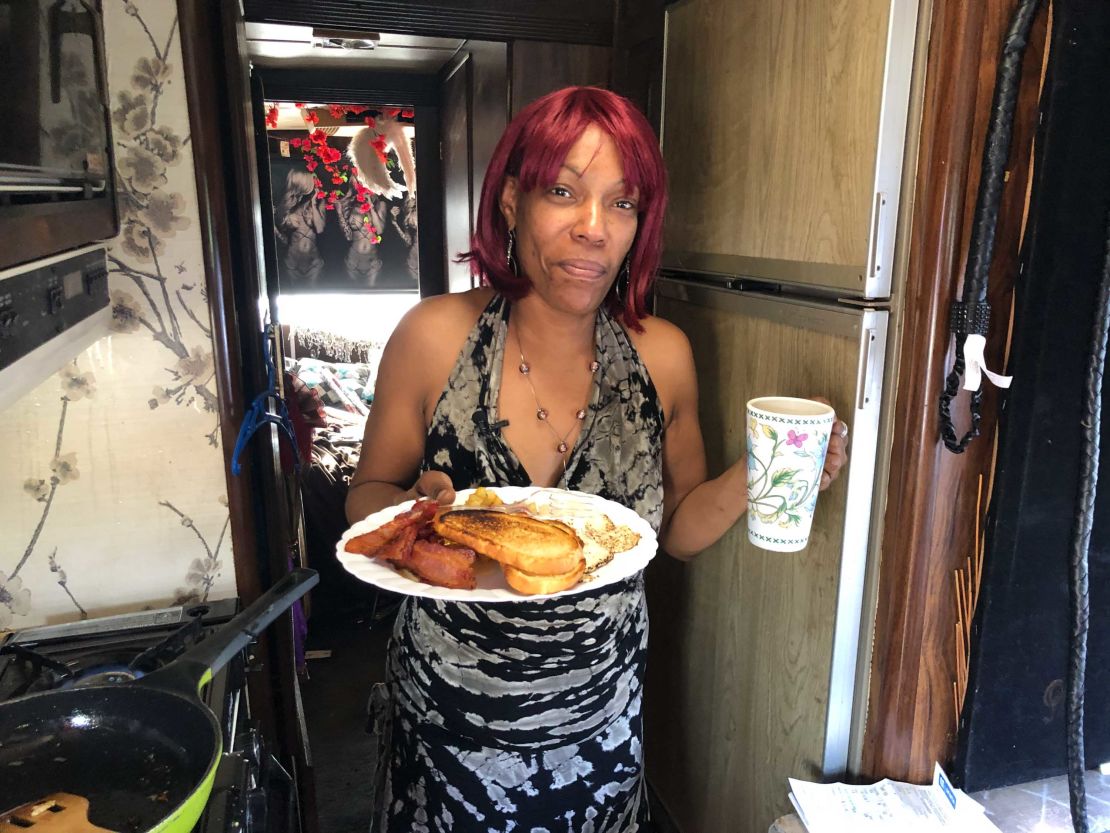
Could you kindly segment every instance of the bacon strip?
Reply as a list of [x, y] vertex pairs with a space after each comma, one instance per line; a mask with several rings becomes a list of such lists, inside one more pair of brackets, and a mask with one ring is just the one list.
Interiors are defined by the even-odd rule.
[[423, 500], [377, 529], [350, 539], [345, 546], [346, 551], [389, 562], [396, 568], [408, 570], [429, 584], [455, 589], [474, 589], [476, 585], [475, 564], [478, 558], [473, 550], [437, 535], [430, 522], [440, 507], [434, 500]]
[[426, 582], [439, 586], [455, 589], [472, 589], [476, 587], [475, 565], [476, 555], [473, 550], [461, 547], [448, 547], [424, 540], [416, 540], [412, 548], [409, 558], [402, 566], [416, 574]]
[[378, 550], [375, 554], [375, 558], [395, 563], [398, 566], [404, 566], [408, 561], [415, 541], [417, 537], [419, 526], [412, 524], [403, 529], [397, 536]]
[[347, 552], [373, 557], [377, 551], [409, 526], [419, 527], [428, 522], [435, 514], [439, 507], [437, 501], [426, 499], [417, 502], [412, 508], [402, 513], [375, 530], [349, 539], [344, 547]]

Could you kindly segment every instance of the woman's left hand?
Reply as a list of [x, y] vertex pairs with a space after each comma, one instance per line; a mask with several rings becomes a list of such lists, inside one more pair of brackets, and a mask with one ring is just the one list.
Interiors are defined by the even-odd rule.
[[[848, 461], [848, 450], [847, 452], [849, 428], [845, 422], [835, 419], [832, 429], [820, 485], [820, 491], [827, 489], [837, 478], [841, 470]], [[824, 397], [811, 397], [816, 401], [831, 405]]]

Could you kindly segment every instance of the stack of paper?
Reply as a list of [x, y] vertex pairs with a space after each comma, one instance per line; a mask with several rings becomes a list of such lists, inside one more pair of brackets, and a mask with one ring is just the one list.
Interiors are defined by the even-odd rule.
[[932, 785], [920, 786], [886, 780], [867, 786], [853, 786], [842, 784], [818, 784], [790, 779], [791, 792], [790, 799], [809, 833], [955, 833], [1000, 833], [999, 829], [985, 816], [983, 807], [961, 791], [953, 788], [944, 772], [936, 765]]

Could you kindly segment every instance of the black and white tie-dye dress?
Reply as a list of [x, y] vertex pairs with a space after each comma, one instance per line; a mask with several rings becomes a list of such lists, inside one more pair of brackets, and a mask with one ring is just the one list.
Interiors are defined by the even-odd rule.
[[[379, 698], [381, 754], [374, 833], [424, 833], [428, 831], [475, 831], [505, 833], [629, 833], [646, 830], [648, 811], [642, 774], [642, 698], [648, 627], [642, 573], [617, 584], [558, 599], [525, 603], [467, 604], [408, 598], [398, 614], [391, 644], [385, 702]], [[624, 329], [602, 310], [595, 325], [599, 365], [588, 415], [560, 486], [600, 495], [631, 507], [658, 529], [662, 514], [661, 452], [663, 415], [657, 394]], [[424, 468], [447, 471], [457, 489], [475, 486], [529, 486], [525, 470], [499, 435], [497, 404], [510, 303], [495, 296], [474, 327], [438, 403], [426, 440]]]

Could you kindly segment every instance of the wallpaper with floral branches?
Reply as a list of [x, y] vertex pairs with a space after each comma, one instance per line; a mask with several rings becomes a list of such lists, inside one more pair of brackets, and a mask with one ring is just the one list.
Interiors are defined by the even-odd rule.
[[[170, 0], [103, 0], [122, 233], [108, 245], [113, 331], [20, 401], [4, 404], [0, 441], [5, 449], [0, 480], [0, 631], [234, 594], [231, 542], [215, 388], [211, 331], [197, 218], [195, 184], [175, 3]], [[84, 71], [78, 62], [69, 72]]]

